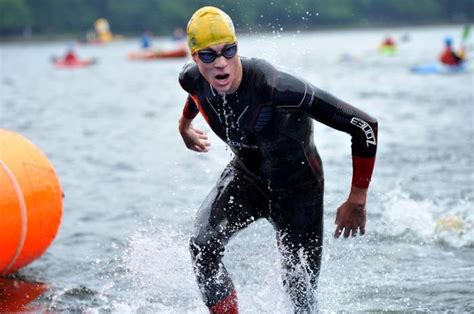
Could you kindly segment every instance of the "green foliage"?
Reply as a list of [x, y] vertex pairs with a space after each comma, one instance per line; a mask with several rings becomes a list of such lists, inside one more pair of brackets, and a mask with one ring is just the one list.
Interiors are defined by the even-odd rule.
[[417, 22], [428, 21], [438, 19], [447, 19], [444, 13], [441, 9], [440, 1], [428, 0], [415, 0], [417, 1], [409, 0], [389, 1], [367, 0], [358, 1], [362, 8], [361, 12], [366, 15], [366, 18], [373, 21], [404, 21], [412, 23]]
[[147, 29], [156, 35], [170, 34], [175, 27], [184, 28], [191, 14], [198, 8], [205, 5], [211, 5], [221, 8], [231, 16], [237, 29], [244, 32], [267, 31], [278, 31], [290, 29], [311, 29], [322, 26], [353, 25], [411, 24], [437, 22], [452, 22], [465, 23], [474, 20], [473, 0], [320, 0], [268, 0], [264, 1], [246, 0], [174, 0], [170, 1], [158, 0], [0, 0], [0, 34], [20, 33], [24, 27], [31, 26], [34, 33], [73, 33], [82, 34], [93, 28], [94, 21], [101, 16], [107, 18], [114, 33], [137, 35]]
[[[192, 12], [190, 9], [189, 1], [183, 0], [164, 1], [156, 0], [143, 0], [139, 1], [121, 0], [110, 1], [109, 21], [114, 32], [125, 33], [139, 33], [145, 30], [149, 30], [156, 34], [161, 34], [170, 33], [176, 27], [185, 28], [189, 16]], [[190, 8], [199, 8], [195, 5]]]
[[39, 33], [64, 33], [83, 32], [90, 28], [93, 28], [93, 23], [99, 16], [99, 10], [98, 1], [94, 0], [27, 0], [27, 3], [32, 13], [33, 19], [33, 31]]
[[25, 27], [29, 26], [31, 22], [31, 18], [29, 8], [26, 4], [24, 0], [0, 0], [0, 34], [11, 34], [20, 33]]

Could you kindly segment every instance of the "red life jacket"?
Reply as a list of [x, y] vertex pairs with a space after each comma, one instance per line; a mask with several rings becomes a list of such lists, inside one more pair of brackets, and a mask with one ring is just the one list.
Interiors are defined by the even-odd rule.
[[457, 65], [461, 63], [462, 59], [454, 53], [450, 47], [446, 47], [445, 49], [440, 56], [440, 60], [443, 64], [450, 65]]
[[77, 58], [75, 54], [73, 53], [75, 52], [68, 52], [65, 57], [64, 60], [67, 63], [73, 63], [77, 61]]

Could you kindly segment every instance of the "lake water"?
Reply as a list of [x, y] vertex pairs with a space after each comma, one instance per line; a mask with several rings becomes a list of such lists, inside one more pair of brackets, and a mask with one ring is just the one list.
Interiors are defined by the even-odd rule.
[[[176, 128], [186, 96], [176, 80], [185, 60], [130, 62], [126, 53], [138, 49], [138, 40], [126, 40], [103, 46], [79, 46], [80, 57], [96, 57], [100, 62], [91, 68], [71, 70], [53, 68], [50, 56], [63, 54], [67, 42], [0, 43], [0, 127], [17, 131], [32, 140], [47, 155], [57, 171], [65, 193], [62, 225], [54, 242], [42, 257], [18, 273], [22, 280], [45, 283], [49, 289], [25, 309], [79, 312], [206, 313], [192, 271], [188, 240], [196, 211], [232, 155], [199, 116], [194, 125], [209, 131], [213, 146], [208, 154], [197, 154], [186, 149]], [[335, 211], [348, 195], [351, 178], [350, 137], [315, 122], [315, 140], [324, 163], [326, 176], [324, 252], [319, 288], [320, 309], [326, 311], [433, 311], [474, 312], [474, 109], [472, 72], [449, 75], [414, 75], [408, 69], [413, 65], [434, 62], [441, 50], [445, 35], [453, 36], [457, 45], [460, 41], [461, 26], [419, 28], [254, 34], [239, 37], [241, 55], [262, 57], [377, 117], [379, 122], [379, 147], [375, 171], [368, 198], [367, 236], [349, 240], [333, 239]], [[272, 227], [265, 221], [259, 221], [240, 233], [229, 243], [224, 260], [237, 288], [241, 313], [292, 313], [281, 283], [279, 259]], [[387, 32], [397, 39], [408, 33], [410, 40], [400, 44], [398, 54], [389, 57], [376, 54], [377, 46]], [[438, 221], [446, 221], [446, 216], [459, 222], [460, 228], [450, 228]], [[164, 43], [166, 39], [158, 39], [155, 44]]]

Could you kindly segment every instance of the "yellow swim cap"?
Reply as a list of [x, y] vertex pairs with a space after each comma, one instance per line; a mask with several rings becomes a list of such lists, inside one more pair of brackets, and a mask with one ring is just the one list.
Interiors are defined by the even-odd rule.
[[228, 43], [234, 43], [237, 41], [232, 20], [226, 13], [215, 7], [207, 6], [201, 8], [194, 13], [188, 23], [187, 28], [187, 32], [188, 44], [192, 54], [200, 50], [210, 46]]

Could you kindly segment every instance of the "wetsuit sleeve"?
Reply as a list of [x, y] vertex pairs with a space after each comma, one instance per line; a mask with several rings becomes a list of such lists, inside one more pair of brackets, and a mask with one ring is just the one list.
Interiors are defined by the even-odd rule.
[[190, 95], [188, 95], [182, 114], [186, 119], [190, 119], [190, 120], [194, 119], [199, 112], [198, 108], [194, 101]]
[[183, 67], [179, 75], [179, 82], [182, 88], [186, 91], [191, 95], [196, 94], [197, 89], [198, 89], [200, 77], [199, 71], [196, 64], [192, 62], [187, 62]]
[[179, 75], [179, 82], [182, 88], [187, 92], [188, 92], [188, 96], [182, 113], [185, 118], [190, 119], [194, 119], [199, 112], [199, 110], [195, 102], [192, 97], [192, 95], [196, 95], [197, 91], [198, 81], [199, 77], [199, 73], [197, 67], [194, 63], [186, 63], [183, 68]]
[[305, 110], [309, 115], [313, 117], [318, 121], [336, 129], [350, 134], [352, 139], [352, 150], [353, 172], [352, 185], [361, 188], [368, 188], [372, 176], [375, 160], [377, 144], [378, 124], [376, 120], [364, 112], [338, 99], [330, 94], [316, 88], [314, 88], [315, 94], [313, 101]]
[[276, 71], [272, 80], [273, 84], [271, 93], [272, 103], [277, 107], [287, 108], [289, 110], [301, 110], [316, 120], [330, 127], [350, 134], [352, 142], [351, 151], [352, 149], [353, 171], [352, 185], [361, 188], [368, 188], [372, 176], [375, 160], [377, 144], [377, 131], [378, 125], [376, 120], [364, 112], [354, 107], [324, 91], [317, 88], [307, 82], [289, 74], [281, 71]]

